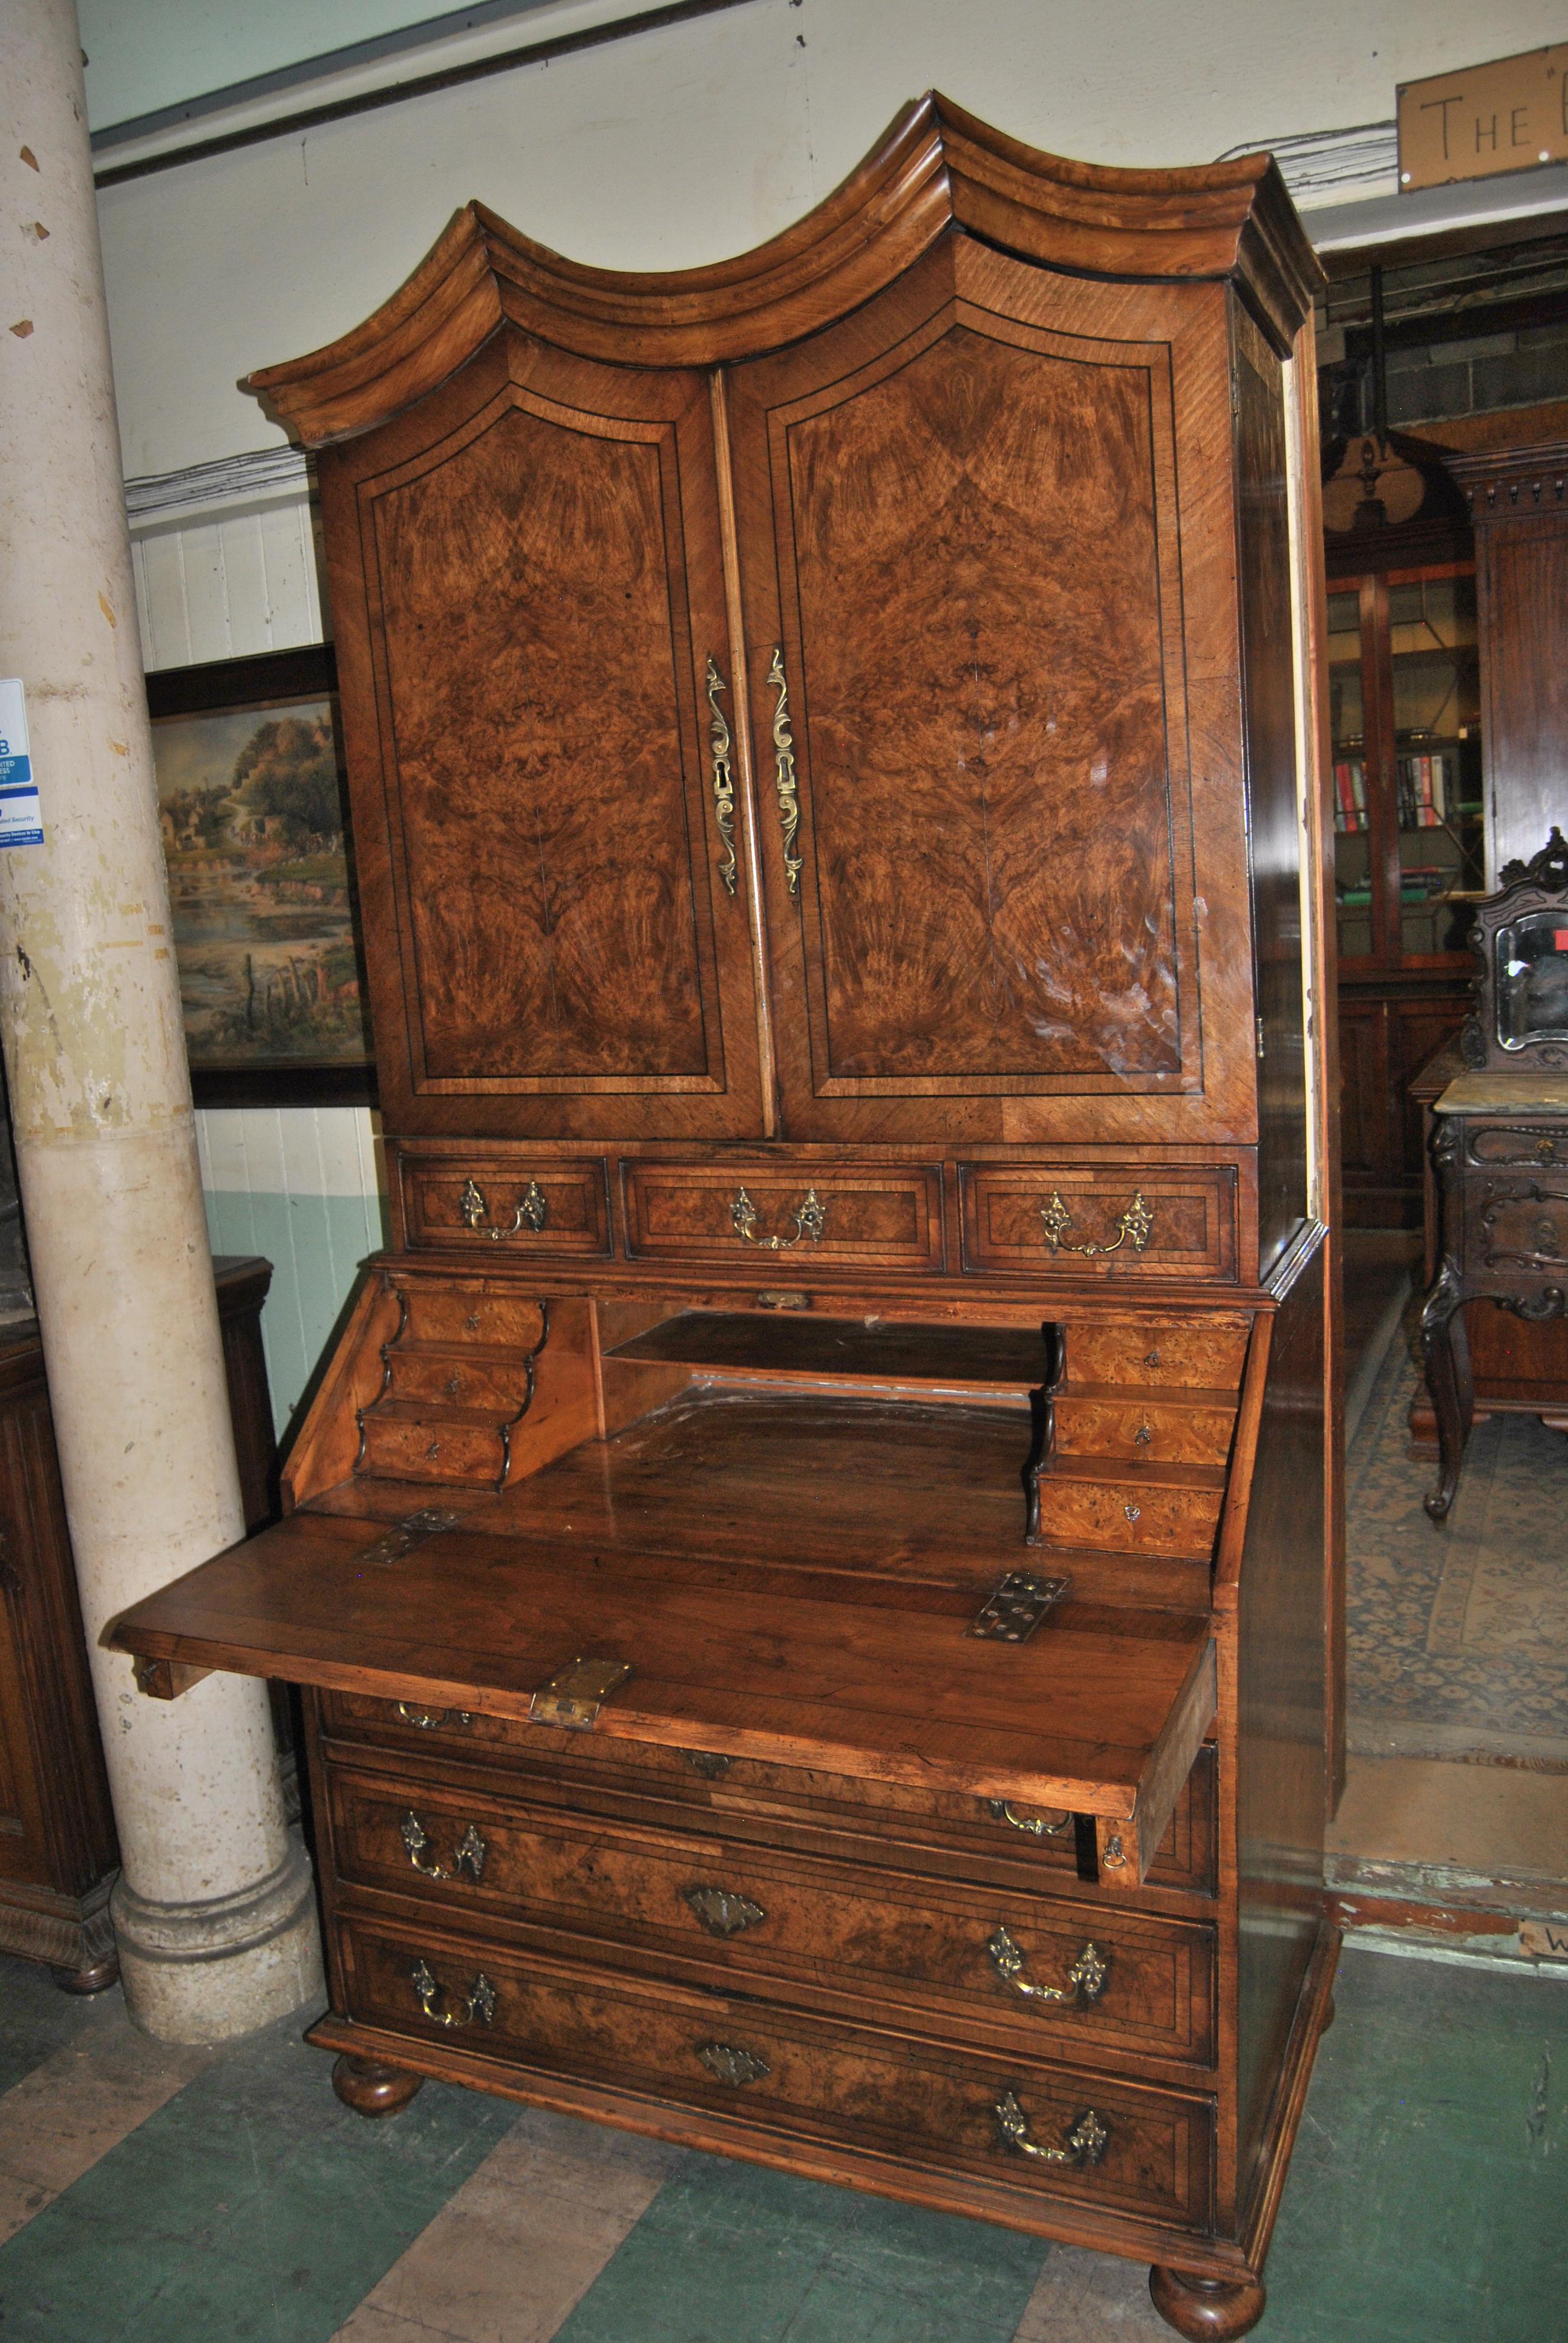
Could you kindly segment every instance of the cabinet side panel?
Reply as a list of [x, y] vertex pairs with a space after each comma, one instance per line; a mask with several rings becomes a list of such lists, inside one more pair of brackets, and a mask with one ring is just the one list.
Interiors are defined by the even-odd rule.
[[1280, 365], [1247, 320], [1239, 317], [1236, 352], [1238, 538], [1259, 1061], [1260, 1270], [1264, 1276], [1306, 1212], [1307, 1145], [1301, 871], [1284, 406]]
[[1324, 1247], [1321, 1240], [1282, 1303], [1273, 1331], [1241, 1572], [1239, 1680], [1239, 2202], [1244, 2206], [1322, 1906], [1325, 1718], [1323, 1303]]

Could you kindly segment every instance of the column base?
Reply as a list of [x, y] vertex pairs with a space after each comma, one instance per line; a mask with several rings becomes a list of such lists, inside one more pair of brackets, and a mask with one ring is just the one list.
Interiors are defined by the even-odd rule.
[[162, 2041], [201, 2046], [241, 2037], [323, 1996], [324, 1986], [311, 1868], [299, 1839], [291, 1833], [283, 1864], [260, 1882], [233, 1896], [185, 1904], [154, 1903], [136, 1895], [121, 1877], [111, 1896], [127, 2012], [138, 2028]]
[[1263, 2316], [1267, 2297], [1261, 2280], [1231, 2281], [1190, 2276], [1161, 2266], [1153, 2266], [1150, 2275], [1150, 2291], [1154, 2306], [1165, 2321], [1191, 2343], [1228, 2343], [1248, 2333]]

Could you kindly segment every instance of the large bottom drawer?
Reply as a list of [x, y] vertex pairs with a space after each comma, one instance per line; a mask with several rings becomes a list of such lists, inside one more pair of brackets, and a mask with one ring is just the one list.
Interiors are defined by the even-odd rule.
[[524, 2067], [739, 2117], [771, 2133], [884, 2153], [908, 2163], [1012, 2183], [1090, 2207], [1201, 2227], [1209, 2220], [1212, 2117], [1209, 2101], [1033, 2063], [914, 2043], [907, 2037], [521, 1956], [487, 1941], [346, 1916], [337, 1929], [347, 2015], [357, 2022]]
[[1211, 2053], [1212, 1928], [1066, 1898], [932, 1881], [816, 1857], [791, 1856], [685, 1832], [648, 1830], [401, 1776], [334, 1765], [327, 1774], [334, 1863], [339, 1877], [357, 1886], [440, 1903], [468, 1924], [528, 1931], [537, 1950], [541, 1934], [585, 1940], [591, 1958], [609, 1947], [702, 1983], [717, 1976], [729, 1986], [818, 2009], [858, 2002], [872, 2022], [1074, 2059], [1134, 2054], [1205, 2064]]
[[[357, 1743], [428, 1765], [431, 1750], [469, 1765], [503, 1766], [526, 1796], [625, 1813], [631, 1819], [669, 1819], [672, 1804], [701, 1830], [766, 1845], [823, 1848], [836, 1840], [848, 1861], [909, 1868], [910, 1847], [947, 1859], [942, 1867], [970, 1877], [1076, 1879], [1079, 1870], [1071, 1816], [1000, 1807], [996, 1802], [865, 1779], [851, 1782], [827, 1771], [616, 1740], [496, 1717], [333, 1692], [317, 1694], [322, 1730], [335, 1741]], [[1148, 1875], [1148, 1885], [1213, 1893], [1216, 1818], [1214, 1750], [1204, 1746], [1177, 1799], [1172, 1819]]]

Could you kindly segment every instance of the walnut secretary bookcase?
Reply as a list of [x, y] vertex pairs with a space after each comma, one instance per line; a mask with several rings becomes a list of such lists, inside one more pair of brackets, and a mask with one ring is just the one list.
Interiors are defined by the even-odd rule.
[[289, 1677], [303, 1685], [333, 2000], [314, 2031], [351, 2107], [391, 2114], [431, 2075], [1150, 2261], [1161, 2311], [1186, 2337], [1241, 2335], [1262, 2312], [1261, 2268], [1334, 1970], [1321, 1865], [1332, 1605], [1325, 1228], [1308, 1208], [1303, 896], [1288, 472], [1311, 477], [1285, 371], [1308, 320], [1316, 265], [1267, 157], [1181, 172], [1119, 172], [1040, 156], [929, 96], [837, 194], [769, 246], [719, 266], [645, 277], [574, 266], [470, 205], [402, 290], [352, 335], [252, 382], [318, 457], [394, 1218], [288, 1466], [286, 1519], [126, 1614], [114, 1637], [163, 1697], [212, 1666]]

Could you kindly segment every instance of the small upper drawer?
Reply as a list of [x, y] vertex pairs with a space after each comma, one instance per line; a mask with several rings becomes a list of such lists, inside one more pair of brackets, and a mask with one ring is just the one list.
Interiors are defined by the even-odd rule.
[[973, 1271], [1153, 1278], [1194, 1277], [1233, 1280], [1236, 1273], [1235, 1174], [1231, 1168], [1162, 1169], [1132, 1162], [1123, 1166], [960, 1166], [965, 1268]]
[[502, 1151], [427, 1155], [410, 1149], [400, 1151], [398, 1164], [407, 1242], [411, 1248], [452, 1247], [498, 1258], [516, 1253], [607, 1256], [610, 1250], [605, 1169], [600, 1159], [538, 1160], [519, 1149]]
[[633, 1258], [694, 1257], [767, 1264], [790, 1254], [792, 1273], [842, 1263], [907, 1271], [940, 1270], [943, 1265], [940, 1166], [814, 1166], [808, 1158], [781, 1166], [739, 1162], [699, 1165], [643, 1161], [624, 1163], [628, 1254]]

